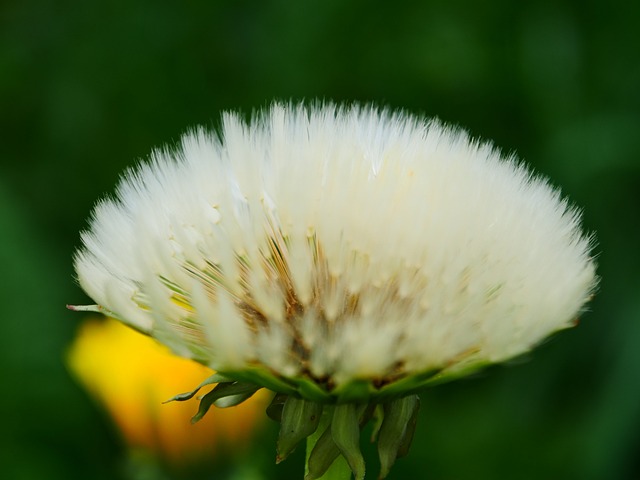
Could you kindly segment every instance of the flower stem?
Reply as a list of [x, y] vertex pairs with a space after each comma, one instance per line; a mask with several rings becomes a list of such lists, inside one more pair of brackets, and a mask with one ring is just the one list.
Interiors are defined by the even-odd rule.
[[[309, 472], [309, 458], [314, 447], [321, 436], [330, 425], [333, 415], [333, 408], [325, 405], [319, 425], [315, 432], [311, 435], [307, 437], [305, 467], [305, 478]], [[351, 470], [345, 458], [340, 454], [330, 467], [318, 480], [351, 480]]]

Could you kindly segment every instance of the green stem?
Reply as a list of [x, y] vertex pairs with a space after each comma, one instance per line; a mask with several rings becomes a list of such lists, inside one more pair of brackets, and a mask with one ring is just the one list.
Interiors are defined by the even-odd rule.
[[[311, 435], [307, 437], [305, 465], [305, 477], [308, 473], [308, 463], [310, 455], [315, 445], [326, 429], [330, 426], [333, 415], [333, 407], [329, 406], [325, 406], [319, 425], [315, 432]], [[345, 458], [340, 454], [331, 466], [319, 480], [351, 480], [351, 470]]]

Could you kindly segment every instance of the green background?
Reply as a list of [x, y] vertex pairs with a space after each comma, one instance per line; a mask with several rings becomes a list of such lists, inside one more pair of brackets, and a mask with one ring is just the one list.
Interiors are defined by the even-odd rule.
[[[62, 357], [82, 317], [65, 310], [63, 305], [88, 301], [74, 282], [71, 257], [95, 200], [112, 191], [119, 174], [161, 144], [176, 141], [184, 130], [197, 124], [216, 125], [222, 109], [240, 109], [248, 113], [274, 99], [321, 99], [370, 101], [439, 118], [462, 126], [528, 161], [584, 209], [585, 229], [597, 232], [600, 289], [579, 327], [556, 336], [521, 363], [492, 368], [481, 375], [425, 392], [417, 435], [410, 455], [397, 463], [389, 478], [428, 478], [433, 480], [504, 479], [640, 479], [640, 54], [640, 3], [631, 1], [555, 1], [457, 0], [437, 2], [403, 1], [82, 1], [6, 0], [0, 4], [0, 302], [0, 476], [11, 479], [125, 478], [124, 449], [109, 421], [66, 372]], [[273, 465], [275, 425], [255, 450], [255, 478], [301, 478], [301, 454], [277, 467]], [[240, 474], [233, 464], [217, 462], [196, 478], [248, 478], [247, 459]], [[372, 479], [378, 469], [374, 451], [366, 450]]]

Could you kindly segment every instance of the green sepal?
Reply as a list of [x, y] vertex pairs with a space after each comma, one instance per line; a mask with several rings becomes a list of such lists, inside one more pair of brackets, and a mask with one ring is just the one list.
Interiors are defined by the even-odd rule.
[[390, 401], [416, 392], [426, 387], [427, 386], [441, 375], [442, 369], [432, 370], [410, 375], [392, 382], [386, 385], [379, 390], [376, 399], [383, 402]]
[[416, 394], [383, 404], [384, 416], [380, 429], [378, 439], [378, 450], [381, 468], [380, 477], [381, 479], [386, 477], [394, 463], [400, 454], [400, 449], [405, 455], [410, 445], [415, 429], [416, 420], [420, 402]]
[[266, 413], [269, 418], [277, 422], [281, 422], [283, 410], [288, 396], [285, 394], [277, 393], [279, 394], [275, 394], [272, 400], [266, 409]]
[[[101, 305], [96, 304], [90, 305], [71, 305], [67, 304], [66, 308], [73, 311], [99, 313], [109, 317], [111, 317], [126, 323], [126, 321], [120, 316], [114, 312]], [[149, 334], [145, 333], [147, 335]]]
[[214, 406], [218, 408], [227, 408], [239, 405], [252, 396], [258, 390], [253, 390], [245, 393], [235, 395], [231, 395], [220, 398], [214, 402]]
[[313, 381], [303, 377], [298, 379], [292, 380], [295, 382], [299, 396], [300, 396], [306, 399], [321, 403], [332, 403], [332, 395], [325, 390]]
[[397, 458], [401, 458], [406, 456], [410, 449], [416, 429], [420, 404], [420, 399], [416, 396], [417, 403], [412, 415], [409, 420], [406, 427], [405, 433], [403, 437], [397, 454]]
[[356, 403], [367, 403], [374, 394], [375, 396], [376, 390], [370, 380], [354, 380], [335, 389], [331, 394], [337, 397], [337, 404]]
[[257, 367], [248, 367], [247, 369], [239, 371], [225, 371], [224, 374], [228, 377], [238, 381], [259, 385], [272, 391], [289, 395], [293, 395], [297, 394], [296, 388], [291, 384], [292, 380], [287, 379], [283, 379], [274, 375], [266, 369]]
[[327, 427], [316, 443], [312, 450], [307, 462], [308, 472], [304, 480], [315, 480], [323, 476], [340, 454], [340, 450], [333, 439], [331, 429], [331, 424], [328, 424]]
[[491, 364], [491, 362], [479, 360], [470, 356], [467, 360], [461, 360], [452, 364], [451, 366], [435, 370], [431, 369], [420, 373], [410, 375], [404, 378], [391, 382], [375, 392], [372, 396], [375, 400], [382, 403], [409, 395], [417, 394], [426, 388], [449, 382], [474, 373]]
[[201, 383], [192, 391], [179, 394], [163, 402], [163, 403], [168, 403], [174, 401], [185, 401], [190, 399], [197, 394], [200, 389], [208, 385], [216, 383], [223, 383], [231, 381], [223, 375], [217, 373], [212, 375], [206, 379]]
[[198, 412], [192, 417], [191, 422], [195, 423], [201, 419], [208, 411], [210, 407], [220, 399], [231, 396], [242, 396], [246, 397], [242, 401], [247, 399], [262, 387], [251, 383], [235, 382], [229, 382], [225, 383], [219, 383], [215, 388], [201, 398]]
[[372, 415], [373, 421], [373, 425], [371, 434], [370, 439], [371, 443], [376, 442], [384, 417], [384, 413], [383, 408], [381, 404], [376, 404]]
[[333, 440], [348, 463], [354, 475], [355, 480], [363, 480], [365, 472], [365, 462], [359, 447], [360, 433], [360, 416], [363, 412], [366, 406], [361, 406], [351, 403], [347, 403], [335, 406], [331, 426], [331, 433]]
[[476, 372], [493, 364], [494, 363], [486, 360], [471, 360], [467, 361], [463, 361], [457, 362], [451, 366], [444, 369], [431, 379], [427, 384], [429, 387], [445, 383], [476, 373]]
[[315, 432], [318, 427], [322, 413], [323, 408], [322, 404], [308, 401], [291, 396], [285, 402], [282, 414], [282, 418], [279, 435], [277, 443], [277, 452], [276, 463], [283, 461], [295, 448], [299, 442]]

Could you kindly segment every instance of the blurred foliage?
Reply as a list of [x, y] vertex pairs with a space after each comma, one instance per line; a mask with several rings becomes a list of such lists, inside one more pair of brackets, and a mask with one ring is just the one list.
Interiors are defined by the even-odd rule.
[[[0, 466], [4, 479], [118, 478], [124, 475], [123, 448], [105, 416], [68, 376], [62, 359], [81, 317], [64, 310], [64, 304], [87, 301], [73, 280], [71, 256], [95, 199], [111, 192], [120, 172], [160, 144], [175, 141], [184, 130], [197, 124], [216, 125], [221, 110], [239, 108], [248, 113], [275, 98], [373, 101], [455, 122], [527, 160], [585, 210], [585, 228], [597, 232], [601, 287], [580, 327], [554, 338], [521, 364], [493, 368], [479, 377], [426, 391], [418, 432], [410, 455], [398, 463], [389, 478], [424, 476], [434, 480], [495, 479], [640, 479], [640, 208], [640, 3], [627, 1], [540, 1], [474, 0], [373, 2], [340, 0], [308, 1], [134, 1], [6, 0], [0, 4], [0, 234], [2, 319], [0, 323], [0, 410], [5, 414], [0, 429]], [[272, 465], [275, 432], [269, 432], [253, 458], [260, 474], [221, 466], [197, 478], [296, 478], [303, 467], [301, 454], [279, 466]], [[376, 470], [374, 451], [368, 450], [372, 471]]]

